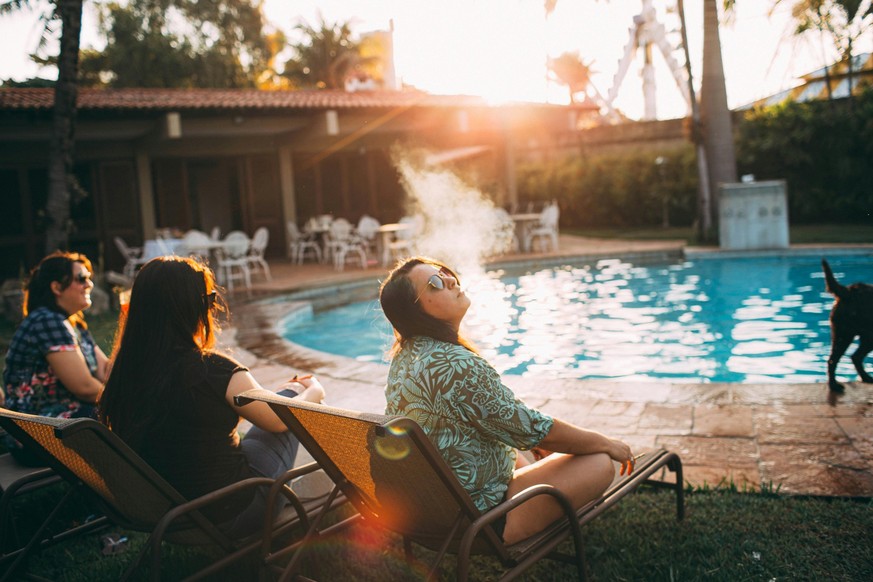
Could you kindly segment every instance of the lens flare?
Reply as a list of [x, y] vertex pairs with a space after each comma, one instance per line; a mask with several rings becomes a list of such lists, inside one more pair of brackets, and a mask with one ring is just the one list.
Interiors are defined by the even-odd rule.
[[408, 435], [406, 430], [398, 427], [389, 427], [385, 435], [376, 438], [375, 445], [376, 452], [382, 457], [387, 460], [396, 461], [404, 459], [409, 455], [411, 448]]

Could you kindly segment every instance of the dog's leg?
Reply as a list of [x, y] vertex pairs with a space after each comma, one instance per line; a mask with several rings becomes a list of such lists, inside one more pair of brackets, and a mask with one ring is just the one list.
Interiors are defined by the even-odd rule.
[[837, 392], [843, 392], [845, 387], [836, 380], [835, 374], [835, 370], [838, 362], [849, 346], [854, 338], [854, 336], [839, 335], [832, 337], [832, 346], [830, 356], [827, 363], [828, 384], [830, 390]]
[[863, 334], [860, 338], [860, 344], [858, 348], [851, 357], [853, 363], [863, 383], [873, 383], [873, 377], [864, 370], [864, 360], [869, 353], [873, 350], [873, 335]]

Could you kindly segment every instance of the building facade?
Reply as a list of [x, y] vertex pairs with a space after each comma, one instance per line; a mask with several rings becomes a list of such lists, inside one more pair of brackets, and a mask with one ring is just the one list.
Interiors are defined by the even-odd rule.
[[[250, 234], [263, 225], [271, 232], [268, 256], [286, 255], [286, 220], [301, 224], [310, 216], [328, 213], [355, 221], [365, 212], [384, 222], [394, 221], [406, 212], [404, 187], [391, 158], [398, 148], [423, 149], [452, 165], [474, 165], [499, 205], [515, 201], [514, 168], [518, 157], [576, 147], [576, 129], [584, 117], [597, 114], [587, 105], [530, 105], [490, 106], [476, 97], [430, 95], [418, 92], [373, 92], [135, 89], [82, 89], [79, 94], [74, 170], [84, 193], [72, 195], [71, 215], [74, 226], [69, 246], [103, 260], [106, 269], [117, 269], [124, 263], [112, 242], [116, 235], [135, 245], [155, 236], [157, 229], [242, 230]], [[12, 277], [29, 268], [44, 255], [45, 205], [48, 192], [47, 169], [53, 98], [52, 89], [0, 88], [0, 278]]]

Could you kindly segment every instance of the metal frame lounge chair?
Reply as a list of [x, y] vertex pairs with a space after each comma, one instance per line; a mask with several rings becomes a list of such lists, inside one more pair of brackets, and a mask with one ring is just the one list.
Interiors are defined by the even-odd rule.
[[[632, 475], [617, 478], [604, 496], [575, 511], [566, 496], [552, 486], [542, 484], [528, 488], [486, 513], [480, 512], [420, 426], [410, 419], [357, 412], [285, 398], [259, 388], [237, 396], [237, 405], [258, 401], [268, 403], [359, 512], [364, 523], [403, 535], [407, 558], [411, 558], [412, 541], [438, 552], [427, 578], [433, 577], [447, 552], [457, 553], [457, 580], [467, 580], [472, 553], [496, 556], [509, 569], [500, 580], [512, 580], [544, 556], [576, 564], [580, 580], [586, 576], [580, 527], [597, 516], [645, 482], [675, 490], [678, 520], [684, 517], [684, 497], [681, 460], [676, 454], [660, 450], [640, 458]], [[565, 516], [541, 532], [508, 547], [492, 527], [493, 523], [512, 509], [539, 495], [550, 495], [562, 506]], [[281, 580], [291, 579], [306, 545], [305, 539], [300, 551], [289, 562]], [[570, 536], [574, 542], [575, 556], [556, 554], [556, 547]], [[653, 475], [665, 467], [676, 474], [676, 483], [654, 480]]]
[[[159, 581], [161, 574], [161, 546], [163, 541], [185, 545], [213, 545], [224, 551], [225, 556], [188, 578], [194, 580], [213, 574], [233, 562], [267, 548], [274, 536], [283, 535], [298, 526], [311, 531], [310, 514], [327, 510], [344, 500], [331, 496], [327, 502], [323, 497], [302, 502], [287, 485], [293, 479], [313, 472], [319, 468], [314, 462], [289, 471], [280, 479], [250, 478], [220, 489], [193, 500], [186, 500], [117, 436], [97, 421], [90, 419], [63, 419], [35, 416], [0, 409], [0, 425], [26, 446], [43, 452], [53, 469], [63, 478], [73, 483], [82, 482], [93, 493], [110, 521], [125, 529], [150, 533], [149, 541], [124, 572], [124, 580], [136, 571], [147, 555], [151, 554], [151, 579]], [[291, 505], [261, 534], [242, 540], [231, 540], [199, 511], [204, 507], [247, 488], [268, 487], [268, 516], [279, 494], [285, 496]], [[310, 532], [310, 537], [321, 532]]]
[[28, 495], [48, 486], [61, 482], [62, 478], [49, 467], [30, 467], [22, 465], [15, 461], [10, 453], [0, 454], [0, 525], [0, 579], [4, 579], [7, 569], [11, 572], [22, 554], [28, 554], [35, 546], [45, 547], [104, 526], [107, 522], [106, 517], [98, 517], [78, 523], [66, 524], [67, 528], [61, 531], [45, 533], [48, 527], [54, 520], [54, 516], [71, 500], [73, 490], [82, 484], [67, 487], [66, 493], [61, 495], [43, 523], [38, 524], [36, 532], [27, 543], [22, 542], [19, 527], [20, 520], [14, 513], [13, 504], [18, 497]]

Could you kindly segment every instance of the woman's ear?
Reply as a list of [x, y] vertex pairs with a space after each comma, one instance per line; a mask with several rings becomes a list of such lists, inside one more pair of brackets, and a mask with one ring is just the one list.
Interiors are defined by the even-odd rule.
[[59, 297], [63, 291], [61, 282], [57, 281], [53, 281], [49, 284], [53, 294], [57, 297]]

